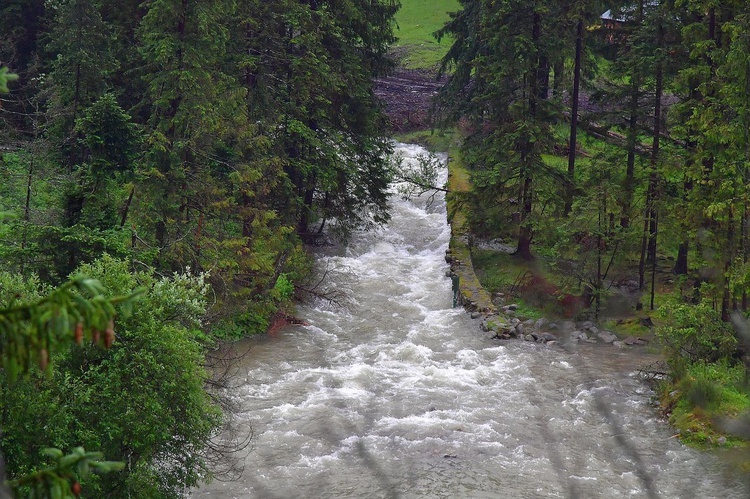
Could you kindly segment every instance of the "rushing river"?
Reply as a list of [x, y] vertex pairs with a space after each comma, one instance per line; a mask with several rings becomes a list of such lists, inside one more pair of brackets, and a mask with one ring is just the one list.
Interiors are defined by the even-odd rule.
[[[585, 346], [573, 351], [515, 340], [506, 342], [490, 339], [462, 309], [452, 308], [451, 284], [444, 257], [450, 235], [443, 198], [408, 200], [393, 197], [393, 221], [381, 231], [357, 235], [344, 251], [320, 256], [321, 273], [326, 269], [334, 289], [348, 293], [347, 307], [321, 302], [300, 307], [297, 314], [311, 325], [241, 342], [236, 351], [244, 353], [237, 372], [238, 386], [230, 392], [238, 404], [240, 420], [254, 435], [241, 478], [231, 482], [215, 482], [193, 492], [192, 497], [239, 498], [542, 498], [546, 497], [615, 498], [748, 498], [748, 488], [714, 456], [682, 446], [650, 402], [651, 391], [635, 377], [637, 368], [650, 360], [648, 354], [608, 347]], [[399, 149], [409, 161], [424, 151], [417, 146], [399, 145]]]

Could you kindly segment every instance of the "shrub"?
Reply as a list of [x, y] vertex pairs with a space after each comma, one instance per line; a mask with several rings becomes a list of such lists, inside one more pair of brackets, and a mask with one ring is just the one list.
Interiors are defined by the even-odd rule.
[[681, 378], [685, 373], [690, 365], [702, 362], [707, 363], [716, 362], [722, 359], [731, 359], [736, 352], [737, 342], [730, 324], [722, 321], [718, 312], [704, 302], [695, 305], [682, 303], [673, 299], [660, 308], [657, 316], [663, 320], [663, 325], [656, 327], [656, 335], [664, 342], [666, 360], [673, 372], [674, 378]]

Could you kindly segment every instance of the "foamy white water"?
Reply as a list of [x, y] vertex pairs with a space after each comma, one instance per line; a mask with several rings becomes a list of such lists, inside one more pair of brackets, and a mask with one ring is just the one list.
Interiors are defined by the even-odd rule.
[[[443, 198], [403, 201], [393, 196], [393, 221], [381, 231], [357, 235], [342, 254], [321, 256], [320, 267], [330, 269], [336, 287], [348, 291], [351, 305], [345, 310], [322, 302], [301, 307], [298, 313], [311, 326], [288, 328], [276, 336], [250, 339], [237, 346], [237, 351], [247, 351], [238, 370], [238, 387], [230, 393], [241, 407], [240, 419], [254, 434], [252, 451], [244, 458], [245, 469], [241, 479], [227, 483], [216, 482], [194, 491], [192, 497], [238, 498], [251, 497], [305, 498], [376, 497], [430, 498], [647, 497], [682, 498], [748, 498], [748, 488], [713, 456], [682, 447], [650, 403], [651, 392], [635, 378], [635, 369], [649, 358], [613, 348], [589, 348], [574, 352], [517, 341], [502, 343], [488, 338], [462, 310], [452, 308], [452, 291], [444, 256], [450, 235]], [[424, 151], [416, 145], [399, 145], [398, 149], [411, 161]]]

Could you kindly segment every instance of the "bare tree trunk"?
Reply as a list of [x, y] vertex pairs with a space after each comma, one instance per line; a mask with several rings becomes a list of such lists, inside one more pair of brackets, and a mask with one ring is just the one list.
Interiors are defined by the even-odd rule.
[[583, 33], [583, 20], [579, 20], [577, 24], [577, 34], [575, 55], [573, 87], [571, 107], [570, 135], [568, 161], [568, 180], [569, 184], [565, 189], [565, 198], [564, 215], [569, 215], [572, 209], [572, 205], [575, 186], [575, 168], [577, 144], [578, 113], [579, 107], [579, 98], [581, 74]]
[[131, 191], [125, 204], [123, 208], [122, 213], [120, 224], [121, 229], [125, 225], [129, 211], [132, 201], [134, 195], [135, 187], [131, 187]]
[[559, 61], [554, 64], [553, 69], [554, 74], [553, 89], [553, 94], [557, 97], [561, 96], [562, 91], [562, 87], [564, 79], [564, 61]]
[[730, 303], [731, 299], [730, 276], [731, 267], [734, 259], [735, 250], [734, 209], [730, 205], [729, 212], [729, 218], [727, 222], [727, 251], [724, 270], [723, 289], [721, 309], [721, 319], [727, 323], [730, 319]]
[[[533, 144], [525, 137], [520, 147], [521, 161], [521, 169], [520, 176], [523, 180], [521, 191], [521, 213], [516, 254], [524, 260], [532, 260], [531, 245], [533, 234], [530, 218], [533, 207], [533, 173], [529, 164], [529, 157], [532, 153]], [[537, 66], [531, 78], [528, 100], [530, 120], [537, 120], [537, 107], [538, 99], [544, 99], [548, 90], [549, 66], [547, 58], [541, 56], [537, 62]], [[541, 37], [541, 14], [535, 12], [533, 17], [532, 38], [534, 45], [538, 48]]]
[[[746, 266], [749, 258], [748, 237], [748, 218], [750, 215], [750, 207], [747, 200], [745, 200], [741, 225], [741, 247], [743, 262]], [[747, 290], [743, 287], [741, 306], [743, 312], [747, 311], [748, 307], [748, 295]]]
[[30, 220], [30, 203], [32, 192], [32, 186], [34, 166], [34, 161], [35, 157], [33, 152], [32, 152], [29, 164], [27, 179], [27, 188], [24, 211], [24, 218], [23, 216], [24, 223], [21, 244], [22, 256], [20, 268], [21, 275], [24, 271], [26, 258], [25, 258], [23, 250], [26, 248], [28, 235], [28, 227]]
[[603, 250], [602, 225], [602, 208], [600, 204], [598, 212], [597, 250], [597, 270], [595, 290], [595, 319], [598, 320], [601, 308], [601, 294], [603, 285], [602, 268], [602, 254]]
[[655, 286], [657, 265], [657, 261], [655, 253], [656, 247], [656, 241], [658, 234], [658, 211], [655, 210], [654, 213], [655, 220], [654, 221], [654, 231], [652, 235], [654, 242], [654, 256], [651, 262], [652, 267], [651, 270], [651, 278], [650, 301], [650, 311], [655, 309], [654, 303], [655, 295]]
[[[661, 102], [663, 91], [663, 63], [661, 59], [657, 59], [655, 73], [654, 119], [653, 130], [651, 162], [651, 171], [649, 179], [647, 206], [647, 219], [649, 223], [648, 258], [652, 266], [652, 275], [650, 309], [654, 310], [655, 279], [657, 262], [658, 210], [657, 206], [658, 188], [659, 179], [658, 168], [660, 149], [661, 123], [662, 119], [661, 112]], [[664, 33], [663, 27], [660, 23], [657, 27], [657, 50], [662, 48]]]
[[526, 260], [532, 260], [533, 258], [531, 251], [532, 229], [529, 220], [532, 209], [532, 194], [533, 180], [531, 176], [527, 174], [524, 179], [523, 192], [523, 200], [522, 217], [519, 231], [517, 255]]
[[641, 247], [639, 263], [639, 290], [642, 290], [644, 288], [645, 280], [645, 274], [646, 252], [647, 245], [648, 239], [647, 235], [648, 233], [648, 218], [644, 216], [644, 226], [642, 234]]

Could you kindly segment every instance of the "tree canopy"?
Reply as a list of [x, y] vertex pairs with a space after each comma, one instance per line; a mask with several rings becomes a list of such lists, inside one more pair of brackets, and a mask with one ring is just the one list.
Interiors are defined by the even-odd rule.
[[[208, 386], [207, 358], [217, 341], [265, 331], [291, 299], [312, 265], [306, 244], [324, 231], [344, 239], [355, 230], [377, 226], [388, 219], [386, 192], [390, 176], [386, 122], [373, 91], [373, 79], [393, 67], [388, 53], [398, 1], [315, 1], [157, 0], [111, 3], [92, 0], [6, 1], [0, 9], [0, 118], [5, 123], [0, 141], [0, 353], [3, 363], [0, 443], [10, 484], [30, 490], [25, 477], [73, 476], [91, 497], [177, 497], [184, 489], [213, 476], [212, 440], [227, 420]], [[76, 467], [96, 466], [97, 459], [125, 462], [122, 472], [107, 475], [77, 474]], [[127, 314], [135, 293], [147, 292]], [[44, 448], [71, 450], [64, 457]]]

